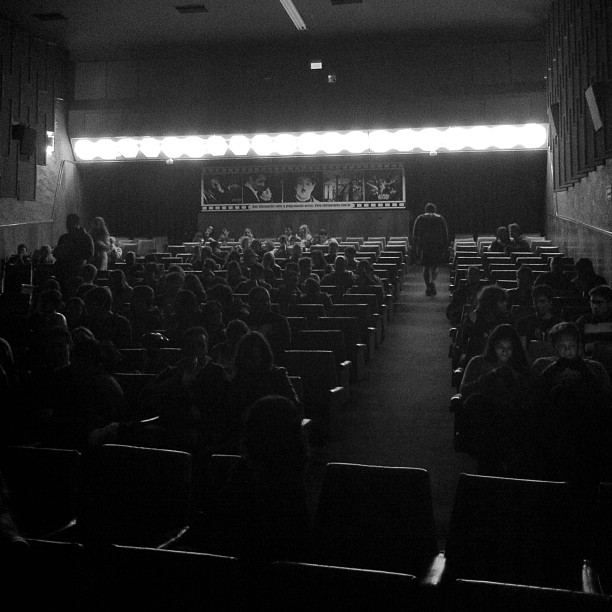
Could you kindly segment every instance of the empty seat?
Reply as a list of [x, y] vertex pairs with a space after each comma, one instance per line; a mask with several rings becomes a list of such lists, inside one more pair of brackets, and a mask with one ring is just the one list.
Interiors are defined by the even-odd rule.
[[381, 344], [385, 337], [386, 333], [386, 321], [376, 295], [372, 293], [360, 293], [356, 290], [360, 288], [354, 288], [356, 292], [348, 291], [343, 297], [343, 303], [348, 304], [365, 304], [367, 305], [372, 325], [376, 330], [375, 342], [377, 347]]
[[389, 467], [343, 463], [330, 463], [326, 467], [320, 495], [316, 510], [313, 531], [313, 560], [317, 563], [404, 573], [422, 576], [427, 572], [438, 551], [436, 541], [429, 475], [426, 470], [401, 467]]
[[365, 379], [366, 375], [365, 365], [367, 348], [365, 344], [361, 342], [358, 321], [355, 317], [320, 317], [317, 321], [317, 329], [341, 330], [344, 336], [346, 349], [348, 358], [351, 362], [351, 381], [357, 382]]
[[366, 304], [342, 304], [333, 304], [331, 312], [331, 317], [353, 317], [357, 319], [361, 341], [366, 345], [367, 349], [366, 358], [369, 362], [373, 357], [376, 344], [376, 328], [372, 325], [372, 321], [369, 309]]

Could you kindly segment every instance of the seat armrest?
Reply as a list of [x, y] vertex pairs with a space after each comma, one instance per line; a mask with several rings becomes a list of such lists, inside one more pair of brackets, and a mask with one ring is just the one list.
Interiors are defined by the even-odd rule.
[[446, 559], [444, 551], [442, 551], [437, 555], [435, 556], [421, 581], [422, 587], [433, 588], [439, 586], [442, 580], [445, 571], [446, 563]]
[[452, 375], [451, 386], [455, 387], [458, 390], [461, 384], [464, 372], [464, 368], [460, 367], [453, 370]]
[[453, 339], [453, 340], [455, 339], [457, 335], [458, 329], [457, 327], [451, 327], [449, 330], [449, 337]]
[[591, 594], [602, 594], [603, 592], [600, 582], [598, 573], [593, 567], [590, 560], [587, 559], [583, 561], [582, 572], [582, 591]]
[[463, 400], [462, 394], [458, 393], [451, 397], [450, 404], [450, 413], [454, 413], [461, 408]]

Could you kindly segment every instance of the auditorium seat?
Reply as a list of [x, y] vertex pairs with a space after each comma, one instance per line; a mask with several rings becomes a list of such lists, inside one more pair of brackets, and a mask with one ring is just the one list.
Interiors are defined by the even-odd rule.
[[358, 321], [355, 317], [320, 317], [317, 321], [317, 329], [341, 330], [344, 336], [346, 349], [348, 358], [351, 362], [351, 382], [356, 382], [365, 380], [366, 376], [366, 369], [365, 365], [367, 349], [366, 344], [361, 342], [359, 330]]
[[77, 518], [78, 498], [81, 488], [81, 453], [75, 450], [48, 448], [37, 446], [7, 446], [0, 450], [0, 469], [8, 490], [10, 507], [22, 535], [28, 538], [44, 539], [75, 524]]
[[[386, 334], [386, 321], [382, 310], [379, 306], [378, 298], [375, 294], [369, 293], [361, 293], [349, 291], [343, 297], [342, 303], [349, 304], [366, 304], [367, 306], [371, 322], [376, 331], [375, 342], [375, 346], [379, 347], [384, 339]], [[353, 288], [357, 290], [361, 288]]]
[[140, 419], [157, 416], [151, 412], [147, 398], [147, 388], [155, 379], [157, 375], [150, 373], [139, 373], [135, 372], [127, 373], [118, 372], [114, 374], [121, 387], [123, 392], [126, 405], [126, 415], [128, 419]]
[[372, 324], [368, 306], [364, 304], [343, 304], [334, 304], [330, 313], [332, 317], [353, 317], [357, 319], [361, 342], [365, 344], [367, 348], [366, 359], [369, 362], [374, 356], [374, 352], [376, 345], [376, 329]]
[[127, 373], [132, 372], [138, 372], [143, 373], [147, 372], [147, 349], [143, 348], [123, 348], [118, 350], [121, 358], [115, 372]]
[[402, 610], [417, 612], [421, 611], [420, 594], [416, 578], [408, 574], [397, 573], [306, 563], [280, 561], [273, 564], [270, 590], [270, 598], [267, 609], [278, 611], [312, 612], [316, 610], [332, 610], [336, 612], [368, 612], [374, 610]]
[[299, 331], [308, 329], [308, 319], [304, 316], [287, 316], [286, 318], [289, 324], [291, 332], [291, 338], [293, 339], [294, 337]]
[[323, 350], [290, 350], [284, 352], [284, 364], [290, 375], [300, 377], [302, 381], [304, 401], [304, 416], [312, 420], [312, 432], [313, 444], [323, 444], [330, 438], [332, 426], [333, 415], [342, 408], [345, 392], [344, 388], [338, 384], [338, 379], [334, 355], [333, 351]]
[[329, 350], [333, 352], [337, 370], [338, 378], [338, 384], [344, 388], [344, 396], [343, 403], [347, 403], [350, 398], [350, 376], [351, 362], [347, 358], [344, 335], [340, 330], [304, 330], [292, 337], [292, 348], [299, 350]]
[[411, 574], [421, 578], [427, 573], [438, 552], [436, 540], [429, 475], [426, 470], [406, 467], [390, 467], [344, 463], [329, 463], [326, 467], [313, 525], [313, 562], [323, 564]]
[[612, 596], [612, 482], [600, 482], [592, 537], [590, 546], [589, 563], [593, 573], [593, 579], [597, 592]]
[[163, 347], [158, 349], [149, 349], [148, 354], [148, 373], [158, 374], [168, 367], [176, 365], [182, 356], [181, 348], [171, 347]]
[[450, 590], [455, 579], [464, 579], [507, 582], [518, 584], [575, 590], [581, 590], [582, 552], [578, 533], [576, 509], [567, 483], [515, 479], [461, 474], [456, 492], [444, 557], [443, 571], [437, 577], [438, 582]]
[[305, 304], [300, 303], [296, 304], [291, 304], [287, 311], [287, 316], [298, 317], [304, 317], [307, 319], [309, 328], [313, 329], [316, 325], [316, 320], [320, 317], [326, 315], [325, 307], [321, 304]]

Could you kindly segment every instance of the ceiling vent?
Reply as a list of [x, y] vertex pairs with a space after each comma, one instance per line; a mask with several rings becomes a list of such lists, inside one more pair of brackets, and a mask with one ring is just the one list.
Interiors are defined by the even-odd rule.
[[190, 5], [186, 5], [174, 6], [178, 13], [184, 14], [207, 13], [209, 12], [206, 6], [201, 4], [194, 4]]
[[54, 12], [47, 13], [43, 13], [33, 14], [33, 17], [41, 21], [57, 21], [66, 20], [66, 17], [60, 13]]
[[343, 5], [355, 4], [359, 4], [363, 3], [363, 0], [330, 0], [330, 2], [332, 6]]

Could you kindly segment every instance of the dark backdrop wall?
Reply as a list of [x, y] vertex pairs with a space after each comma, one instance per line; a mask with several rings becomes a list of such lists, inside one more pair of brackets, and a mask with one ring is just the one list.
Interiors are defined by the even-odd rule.
[[493, 233], [498, 225], [516, 222], [527, 232], [540, 232], [543, 222], [542, 215], [546, 181], [546, 151], [504, 152], [440, 154], [434, 157], [428, 155], [384, 156], [385, 161], [401, 161], [405, 170], [407, 203], [407, 211], [328, 211], [211, 213], [199, 215], [201, 162], [177, 160], [172, 166], [162, 162], [91, 163], [78, 165], [89, 216], [100, 215], [106, 219], [112, 232], [126, 237], [166, 235], [172, 241], [190, 239], [198, 228], [211, 224], [215, 227], [226, 227], [237, 236], [246, 227], [251, 227], [257, 235], [273, 236], [281, 233], [286, 225], [305, 223], [314, 231], [324, 226], [333, 235], [368, 235], [372, 236], [407, 235], [415, 215], [421, 213], [425, 203], [432, 200], [446, 218], [451, 233]]

